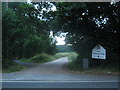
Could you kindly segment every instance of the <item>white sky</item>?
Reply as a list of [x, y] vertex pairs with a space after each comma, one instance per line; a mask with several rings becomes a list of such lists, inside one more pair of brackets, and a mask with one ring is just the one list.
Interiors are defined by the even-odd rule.
[[[65, 45], [66, 44], [65, 40], [66, 36], [67, 33], [62, 33], [58, 36], [53, 37], [53, 31], [50, 32], [50, 37], [54, 38], [53, 39], [57, 41], [56, 45]], [[63, 38], [63, 36], [64, 36], [64, 37]]]
[[55, 36], [56, 41], [57, 41], [56, 45], [65, 45], [67, 43], [63, 40], [65, 40], [65, 37], [59, 37]]
[[30, 2], [31, 4], [31, 0], [27, 0], [29, 4]]

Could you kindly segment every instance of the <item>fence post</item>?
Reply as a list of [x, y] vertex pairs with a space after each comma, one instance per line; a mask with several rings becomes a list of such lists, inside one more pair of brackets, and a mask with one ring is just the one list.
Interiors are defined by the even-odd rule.
[[89, 67], [89, 59], [87, 58], [83, 58], [83, 69], [88, 69]]

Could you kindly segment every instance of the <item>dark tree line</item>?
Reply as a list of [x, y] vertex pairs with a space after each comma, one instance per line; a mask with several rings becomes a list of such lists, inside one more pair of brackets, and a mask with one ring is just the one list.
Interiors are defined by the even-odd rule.
[[[58, 2], [60, 3], [55, 3], [57, 10], [56, 12], [49, 12], [48, 17], [51, 24], [51, 28], [58, 31], [60, 30], [64, 32], [68, 32], [66, 42], [72, 44], [74, 48], [79, 54], [83, 59], [83, 57], [87, 57], [91, 58], [91, 51], [94, 46], [98, 44], [101, 44], [107, 51], [107, 60], [111, 62], [112, 63], [118, 63], [119, 57], [119, 51], [120, 42], [119, 38], [120, 32], [120, 3], [118, 2], [111, 2], [113, 3], [108, 2], [104, 3], [103, 2], [99, 3], [97, 2], [91, 3], [78, 3]], [[53, 17], [51, 18], [49, 17]]]
[[[98, 44], [101, 44], [107, 51], [107, 60], [111, 63], [116, 62], [114, 63], [118, 63], [119, 59], [119, 51], [120, 42], [119, 38], [120, 30], [119, 31], [120, 25], [119, 27], [120, 21], [120, 4], [119, 2], [113, 3], [108, 2], [100, 3], [96, 2], [92, 3], [80, 3], [60, 2], [49, 4], [51, 3], [46, 2], [42, 2], [40, 3], [34, 3], [30, 5], [25, 3], [18, 3], [14, 4], [12, 3], [7, 6], [9, 7], [7, 10], [3, 9], [3, 58], [27, 57], [31, 57], [31, 56], [36, 54], [37, 53], [42, 53], [42, 52], [51, 54], [55, 53], [55, 43], [52, 43], [52, 41], [49, 37], [50, 30], [51, 30], [55, 33], [60, 31], [64, 32], [68, 32], [66, 40], [67, 43], [72, 44], [74, 50], [78, 52], [81, 57], [81, 58], [86, 57], [91, 58], [91, 51], [94, 46]], [[55, 5], [57, 10], [52, 12], [51, 8], [54, 4]], [[37, 9], [35, 9], [33, 5], [37, 5]], [[42, 17], [41, 21], [38, 17]], [[47, 11], [45, 10], [49, 10], [49, 12]]]
[[[24, 3], [8, 3], [8, 8], [6, 8], [5, 3], [2, 3], [2, 23], [2, 50], [3, 68], [5, 67], [3, 66], [8, 67], [4, 64], [7, 64], [8, 62], [8, 66], [11, 64], [12, 60], [23, 58], [29, 58], [37, 54], [44, 53], [51, 54], [55, 54], [56, 50], [56, 47], [54, 42], [52, 42], [52, 38], [49, 37], [50, 31], [48, 28], [48, 23], [43, 20], [40, 20], [40, 18], [38, 18], [38, 13], [34, 6], [35, 5]], [[10, 60], [10, 63], [9, 62]]]

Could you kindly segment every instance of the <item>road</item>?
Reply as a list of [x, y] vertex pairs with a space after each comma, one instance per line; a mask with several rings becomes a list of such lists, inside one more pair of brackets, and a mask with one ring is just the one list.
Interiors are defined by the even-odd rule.
[[67, 57], [63, 57], [65, 58], [61, 58], [54, 61], [42, 64], [38, 64], [22, 63], [18, 61], [18, 63], [24, 64], [30, 66], [28, 65], [32, 66], [24, 70], [18, 72], [12, 73], [3, 73], [2, 77], [3, 79], [3, 87], [35, 87], [53, 87], [89, 87], [109, 87], [111, 88], [118, 87], [117, 81], [118, 83], [118, 77], [116, 76], [104, 76], [90, 75], [80, 74], [72, 72], [69, 72], [63, 68], [63, 65], [67, 63], [68, 63], [68, 61]]
[[101, 81], [103, 82], [99, 81], [93, 81], [95, 82], [91, 81], [17, 81], [19, 82], [16, 81], [12, 82], [14, 81], [10, 82], [3, 82], [3, 87], [6, 88], [118, 88], [118, 83], [116, 82], [107, 82]]

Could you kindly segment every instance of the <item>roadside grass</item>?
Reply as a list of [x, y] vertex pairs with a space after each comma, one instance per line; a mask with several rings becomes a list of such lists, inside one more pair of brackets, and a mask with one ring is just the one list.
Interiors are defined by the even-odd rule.
[[29, 59], [20, 59], [21, 62], [27, 63], [31, 63], [33, 62]]
[[[60, 58], [64, 57], [68, 57], [69, 62], [66, 66], [70, 71], [78, 73], [89, 74], [94, 74], [98, 75], [103, 74], [110, 75], [108, 74], [118, 75], [118, 65], [116, 65], [112, 63], [113, 64], [107, 64], [103, 63], [103, 64], [97, 66], [96, 63], [93, 63], [94, 61], [91, 62], [94, 64], [88, 68], [90, 69], [82, 69], [82, 65], [79, 63], [81, 63], [79, 59], [81, 58], [78, 58], [78, 54], [74, 52], [69, 52], [67, 53], [58, 53], [54, 55], [50, 55], [46, 54], [42, 53], [44, 54], [38, 54], [28, 59], [20, 59], [21, 62], [28, 63], [43, 63], [53, 61]], [[20, 65], [16, 63], [12, 64], [14, 65], [8, 66], [10, 67], [2, 70], [4, 72], [2, 73], [7, 73], [19, 71], [25, 68], [25, 66]]]
[[78, 54], [74, 52], [70, 52], [72, 53], [69, 53], [68, 58], [69, 62], [71, 62], [77, 59]]
[[14, 64], [5, 69], [2, 69], [2, 72], [5, 73], [9, 73], [19, 71], [25, 68], [25, 67], [16, 63], [14, 63]]
[[73, 63], [71, 63], [67, 65], [68, 69], [72, 72], [84, 74], [88, 74], [97, 75], [118, 75], [118, 70], [117, 69], [119, 68], [113, 67], [110, 68], [106, 67], [107, 68], [99, 67], [89, 67], [89, 69], [85, 69], [81, 68], [81, 66], [72, 62]]
[[73, 52], [67, 52], [63, 53], [57, 53], [54, 55], [49, 55], [44, 53], [40, 54], [38, 54], [28, 59], [20, 59], [21, 62], [28, 63], [43, 63], [52, 61], [63, 57], [67, 57], [72, 60], [73, 59], [74, 59], [77, 54]]
[[57, 59], [64, 57], [68, 57], [70, 61], [71, 60], [73, 59], [78, 55], [74, 52], [68, 52], [64, 53], [58, 53], [53, 56], [56, 60]]
[[[69, 61], [69, 63], [65, 66], [72, 72], [81, 73], [85, 74], [89, 74], [102, 75], [118, 75], [118, 65], [114, 63], [112, 63], [106, 64], [106, 62], [102, 62], [101, 65], [99, 61], [97, 66], [95, 62], [94, 64], [94, 61], [90, 60], [89, 69], [83, 69], [82, 66], [79, 56], [76, 54], [77, 55], [72, 55], [68, 57]], [[93, 63], [93, 64], [91, 67], [91, 63]]]

